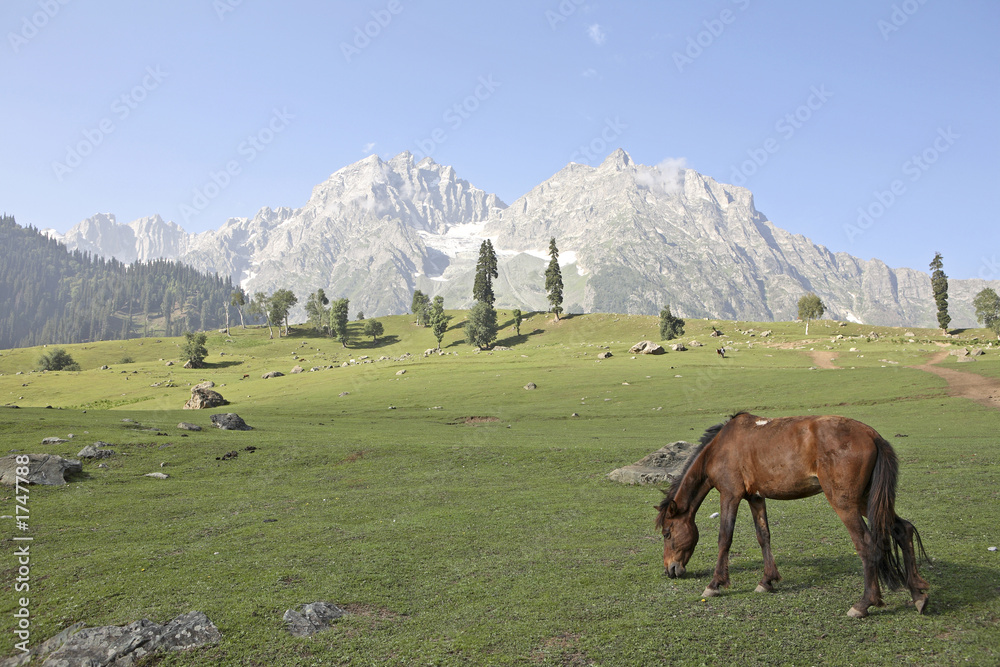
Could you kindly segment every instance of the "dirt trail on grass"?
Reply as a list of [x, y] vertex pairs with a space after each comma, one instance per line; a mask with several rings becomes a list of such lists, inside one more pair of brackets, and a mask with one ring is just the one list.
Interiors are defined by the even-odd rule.
[[838, 369], [839, 367], [832, 362], [837, 358], [838, 353], [834, 351], [816, 351], [814, 350], [809, 352], [810, 355], [814, 363], [818, 368], [827, 369]]
[[942, 361], [949, 356], [948, 350], [940, 350], [927, 363], [912, 367], [938, 375], [948, 382], [948, 395], [955, 397], [964, 397], [991, 408], [1000, 409], [1000, 380], [937, 366]]

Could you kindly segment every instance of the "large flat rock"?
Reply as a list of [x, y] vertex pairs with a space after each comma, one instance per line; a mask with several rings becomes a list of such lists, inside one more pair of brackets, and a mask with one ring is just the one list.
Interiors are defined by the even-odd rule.
[[699, 445], [683, 441], [677, 441], [667, 445], [643, 458], [635, 463], [615, 470], [607, 475], [610, 480], [630, 485], [647, 484], [668, 484], [673, 482], [682, 472], [687, 461]]

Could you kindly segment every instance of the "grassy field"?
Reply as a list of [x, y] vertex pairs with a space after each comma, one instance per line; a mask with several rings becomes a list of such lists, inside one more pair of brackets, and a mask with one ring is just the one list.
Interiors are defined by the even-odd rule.
[[[143, 617], [162, 622], [194, 609], [206, 612], [225, 636], [217, 646], [149, 661], [161, 665], [478, 664], [633, 665], [996, 664], [1000, 662], [1000, 555], [997, 522], [1000, 493], [997, 411], [947, 394], [944, 380], [908, 366], [922, 364], [943, 347], [989, 339], [978, 329], [945, 340], [937, 331], [814, 322], [805, 338], [802, 324], [689, 321], [683, 340], [705, 343], [685, 352], [633, 357], [627, 349], [641, 339], [658, 339], [656, 318], [594, 314], [554, 321], [542, 313], [528, 317], [516, 337], [507, 311], [499, 342], [510, 350], [477, 353], [463, 341], [459, 311], [439, 355], [422, 356], [436, 341], [407, 317], [384, 318], [385, 337], [376, 344], [360, 339], [350, 348], [293, 327], [292, 336], [268, 341], [266, 327], [209, 334], [209, 369], [182, 370], [177, 338], [65, 346], [84, 371], [31, 373], [41, 348], [1, 351], [0, 403], [20, 406], [0, 409], [0, 452], [49, 452], [71, 457], [96, 439], [111, 443], [117, 454], [60, 487], [30, 487], [32, 644], [79, 620], [89, 625], [125, 624]], [[869, 423], [893, 443], [902, 461], [897, 511], [917, 526], [933, 563], [920, 568], [931, 585], [930, 614], [917, 615], [904, 592], [886, 593], [887, 605], [860, 622], [845, 615], [861, 594], [861, 567], [846, 531], [822, 497], [769, 504], [773, 545], [782, 580], [775, 595], [755, 594], [762, 562], [746, 506], [741, 507], [731, 562], [732, 587], [719, 598], [700, 598], [715, 562], [717, 495], [711, 494], [698, 516], [702, 538], [684, 579], [662, 577], [662, 540], [653, 527], [657, 489], [612, 484], [605, 475], [677, 439], [695, 440], [704, 429], [741, 408], [768, 416], [839, 413]], [[281, 619], [285, 609], [316, 600], [333, 602], [352, 612], [326, 631], [304, 640], [287, 635]], [[1, 571], [2, 655], [14, 655], [14, 520], [5, 519]], [[193, 384], [212, 379], [231, 406], [202, 412], [181, 410]], [[210, 429], [209, 415], [235, 411], [255, 429], [247, 433]], [[1000, 378], [995, 345], [978, 362], [954, 367]], [[14, 515], [13, 491], [0, 489], [0, 515]], [[41, 438], [73, 433], [65, 444], [44, 446]], [[190, 434], [175, 428], [183, 420], [207, 428]], [[815, 367], [828, 352], [836, 370]], [[708, 337], [713, 324], [727, 337]], [[262, 380], [273, 369], [287, 376]], [[166, 481], [143, 476], [165, 471]]]

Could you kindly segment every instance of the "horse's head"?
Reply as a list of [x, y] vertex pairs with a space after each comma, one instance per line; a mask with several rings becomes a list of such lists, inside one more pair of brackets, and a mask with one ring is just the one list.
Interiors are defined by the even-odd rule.
[[665, 504], [660, 506], [656, 524], [662, 532], [664, 540], [664, 549], [663, 560], [666, 574], [671, 578], [680, 577], [684, 574], [686, 565], [691, 557], [697, 544], [699, 536], [698, 530], [695, 524], [692, 512], [681, 513], [673, 500]]

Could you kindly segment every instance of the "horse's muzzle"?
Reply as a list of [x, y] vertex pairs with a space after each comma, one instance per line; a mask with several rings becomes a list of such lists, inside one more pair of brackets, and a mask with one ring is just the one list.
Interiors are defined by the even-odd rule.
[[665, 574], [670, 578], [678, 578], [683, 576], [685, 572], [684, 566], [678, 562], [674, 562], [665, 568]]

